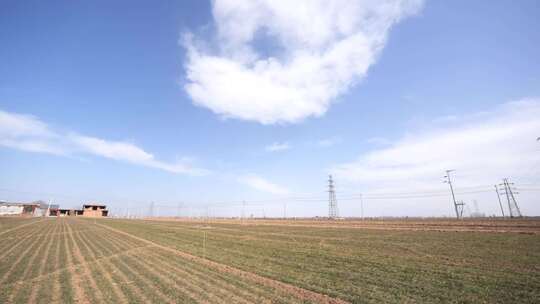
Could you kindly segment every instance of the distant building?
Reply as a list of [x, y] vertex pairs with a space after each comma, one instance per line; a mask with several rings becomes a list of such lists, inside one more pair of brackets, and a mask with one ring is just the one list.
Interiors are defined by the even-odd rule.
[[22, 215], [24, 207], [22, 204], [3, 202], [1, 203], [0, 204], [0, 216], [9, 216]]
[[37, 217], [44, 216], [48, 216], [49, 214], [48, 209], [49, 211], [49, 203], [39, 200], [32, 203], [33, 204], [38, 205], [34, 212], [34, 216]]
[[30, 204], [23, 204], [23, 210], [22, 215], [25, 216], [34, 216], [40, 208], [40, 206], [41, 205], [32, 203]]
[[0, 204], [0, 216], [34, 216], [40, 205], [31, 203], [32, 204], [17, 203], [13, 203], [3, 202], [1, 203]]
[[0, 216], [73, 216], [96, 217], [108, 217], [108, 210], [106, 209], [106, 205], [98, 204], [84, 204], [82, 209], [70, 209], [60, 208], [60, 206], [56, 204], [49, 204], [42, 201], [38, 201], [31, 203], [11, 203], [3, 201], [0, 201]]
[[85, 204], [84, 206], [83, 204], [82, 216], [87, 217], [107, 217], [108, 215], [108, 210], [106, 209], [106, 205], [96, 204]]
[[59, 216], [59, 205], [57, 204], [52, 204], [49, 206], [49, 210], [48, 215], [51, 216]]
[[72, 212], [71, 211], [73, 210], [67, 209], [58, 209], [57, 216], [70, 216]]
[[[83, 214], [83, 210], [71, 209], [56, 209], [59, 211], [55, 212], [57, 216], [82, 216]], [[51, 210], [51, 216], [53, 212]]]

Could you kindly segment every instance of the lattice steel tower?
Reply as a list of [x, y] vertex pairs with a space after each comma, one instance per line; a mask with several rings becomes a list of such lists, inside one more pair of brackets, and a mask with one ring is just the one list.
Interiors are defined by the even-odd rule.
[[522, 215], [516, 200], [515, 198], [515, 194], [518, 194], [513, 187], [514, 183], [509, 182], [507, 178], [503, 178], [503, 183], [499, 185], [504, 188], [502, 190], [502, 194], [506, 196], [507, 202], [508, 204], [509, 214], [511, 218], [516, 217], [522, 217]]
[[329, 175], [328, 183], [329, 203], [329, 218], [336, 218], [339, 216], [337, 202], [334, 185], [332, 177], [332, 175]]

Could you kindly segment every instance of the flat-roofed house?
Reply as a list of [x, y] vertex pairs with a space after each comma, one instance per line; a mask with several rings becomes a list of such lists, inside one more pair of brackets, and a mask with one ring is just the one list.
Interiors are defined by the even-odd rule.
[[108, 210], [106, 209], [106, 205], [98, 204], [85, 204], [84, 203], [82, 212], [83, 210], [82, 216], [89, 217], [104, 217], [108, 216]]
[[29, 203], [31, 204], [25, 203], [13, 203], [4, 202], [0, 203], [0, 215], [15, 216], [34, 216], [34, 213], [35, 215], [37, 209], [39, 209], [40, 204]]
[[23, 210], [22, 215], [25, 216], [34, 216], [36, 212], [36, 210], [39, 210], [40, 205], [38, 204], [32, 203], [28, 204], [24, 203], [23, 206]]
[[24, 205], [15, 203], [1, 202], [0, 205], [0, 216], [6, 216], [23, 215]]

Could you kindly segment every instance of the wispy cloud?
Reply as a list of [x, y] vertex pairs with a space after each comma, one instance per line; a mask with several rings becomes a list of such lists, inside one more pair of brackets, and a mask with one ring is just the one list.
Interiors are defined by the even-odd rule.
[[[255, 121], [265, 124], [298, 122], [309, 116], [322, 116], [338, 96], [342, 94], [366, 75], [369, 67], [375, 63], [379, 54], [384, 47], [391, 27], [404, 18], [418, 12], [422, 8], [423, 0], [353, 1], [315, 1], [309, 0], [287, 1], [237, 1], [215, 0], [212, 11], [217, 33], [215, 39], [195, 37], [188, 33], [183, 42], [188, 54], [185, 66], [188, 81], [184, 88], [197, 106], [205, 107], [222, 116]], [[254, 45], [259, 38], [274, 42], [278, 53], [268, 55], [267, 49], [263, 52]], [[206, 41], [217, 41], [217, 46], [213, 47], [201, 42]]]
[[366, 140], [366, 142], [370, 144], [377, 145], [388, 145], [392, 143], [391, 141], [385, 138], [381, 137], [373, 137]]
[[322, 147], [330, 147], [335, 145], [341, 142], [341, 139], [339, 138], [325, 138], [327, 139], [322, 139], [316, 142], [317, 146]]
[[458, 120], [458, 117], [455, 115], [448, 115], [440, 117], [439, 117], [435, 119], [434, 120], [435, 123], [441, 123], [452, 122]]
[[284, 187], [271, 182], [257, 175], [253, 174], [249, 174], [238, 177], [237, 180], [240, 182], [256, 190], [263, 192], [272, 194], [281, 195], [288, 194], [289, 190]]
[[150, 153], [132, 143], [120, 141], [112, 141], [78, 134], [71, 132], [65, 133], [53, 131], [48, 125], [34, 116], [0, 111], [0, 146], [8, 147], [25, 151], [34, 152], [46, 153], [65, 156], [79, 154], [89, 154], [106, 158], [159, 169], [175, 173], [179, 173], [191, 175], [205, 175], [211, 172], [205, 169], [194, 167], [189, 161], [182, 159], [176, 162], [165, 162], [158, 160]]
[[58, 135], [51, 131], [47, 125], [34, 116], [7, 112], [0, 110], [0, 145], [21, 150], [33, 152], [40, 152], [61, 155], [65, 155], [64, 147], [58, 143]]
[[540, 129], [540, 99], [528, 99], [505, 104], [492, 111], [454, 118], [450, 121], [446, 120], [444, 126], [432, 125], [430, 129], [411, 132], [388, 147], [376, 149], [361, 156], [353, 162], [336, 165], [333, 170], [340, 178], [361, 183], [370, 187], [397, 187], [401, 185], [429, 186], [438, 183], [445, 169], [455, 169], [459, 172], [461, 181], [474, 185], [498, 182], [503, 177], [512, 177], [530, 181], [539, 179], [540, 153], [539, 143], [535, 141]]
[[269, 152], [275, 152], [288, 150], [292, 147], [287, 143], [280, 143], [276, 142], [272, 144], [265, 147], [265, 150]]

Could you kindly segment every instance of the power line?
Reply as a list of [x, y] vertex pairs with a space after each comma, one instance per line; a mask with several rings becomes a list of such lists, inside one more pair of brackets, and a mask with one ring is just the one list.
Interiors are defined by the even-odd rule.
[[[295, 203], [298, 204], [331, 201], [330, 196], [326, 199], [320, 194], [309, 194], [277, 198], [256, 200], [238, 201], [228, 201], [216, 202], [204, 204], [195, 202], [196, 205], [188, 204], [186, 208], [202, 210], [207, 207], [222, 208], [231, 208], [239, 205], [248, 206], [266, 206], [272, 203], [283, 204], [283, 216], [287, 217], [287, 204]], [[442, 190], [430, 189], [413, 192], [380, 192], [336, 195], [334, 183], [332, 179], [333, 196], [337, 205], [337, 200], [350, 201], [360, 201], [363, 214], [363, 200], [390, 200], [417, 199], [441, 197], [447, 196], [447, 192]], [[452, 184], [452, 188], [454, 195], [461, 195], [493, 192], [493, 186], [486, 186], [482, 185], [466, 187], [460, 187], [457, 191]], [[175, 213], [179, 214], [181, 209], [186, 205], [182, 204], [179, 208], [178, 203], [162, 202], [160, 205], [153, 202], [148, 214], [155, 217], [157, 208], [161, 208], [171, 214]], [[57, 193], [32, 191], [24, 191], [4, 188], [0, 188], [0, 191], [44, 196], [67, 197], [75, 198], [81, 201], [82, 197]], [[527, 192], [531, 192], [540, 191], [540, 186], [536, 184], [527, 184], [527, 188], [520, 189], [520, 191]], [[148, 204], [148, 202], [136, 201], [129, 199], [121, 199], [125, 201], [138, 204]], [[514, 204], [516, 192], [511, 191], [510, 195], [511, 205]], [[513, 207], [513, 212], [517, 217], [519, 207]], [[106, 200], [110, 203], [120, 203], [119, 200]], [[130, 211], [124, 208], [117, 214], [125, 213]], [[456, 200], [456, 201], [461, 210], [464, 206]], [[461, 215], [462, 211], [458, 210]]]

